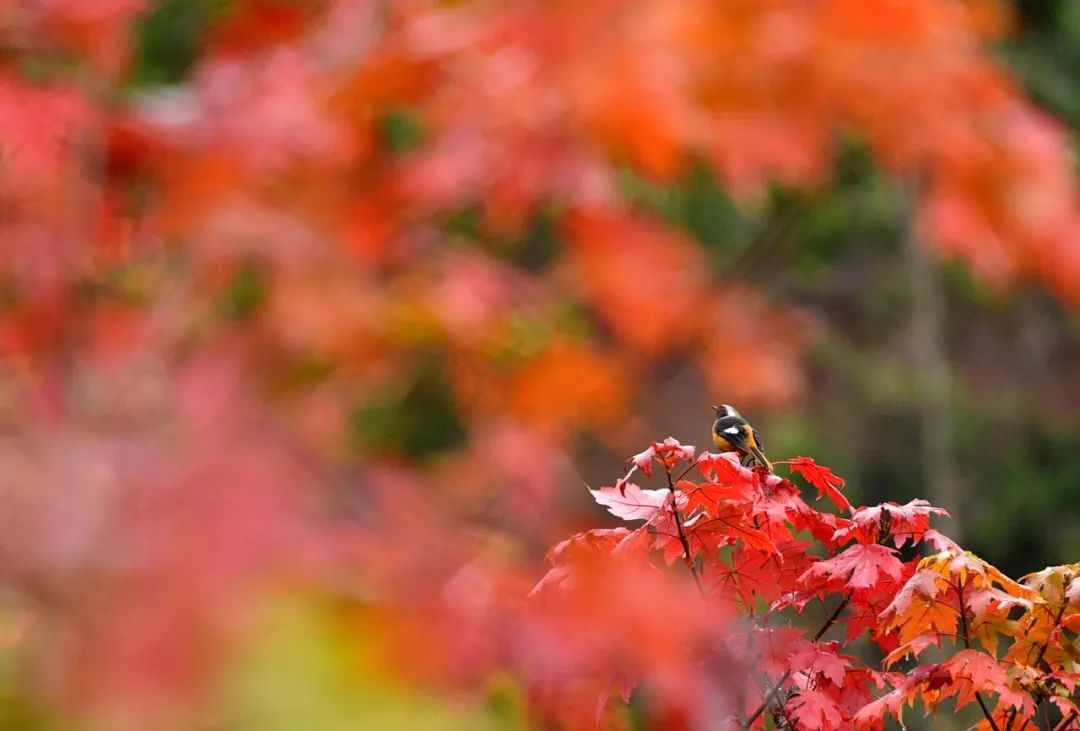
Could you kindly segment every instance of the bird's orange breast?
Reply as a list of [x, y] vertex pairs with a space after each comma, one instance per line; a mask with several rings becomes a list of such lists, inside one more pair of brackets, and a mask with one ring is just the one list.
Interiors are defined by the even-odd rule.
[[713, 442], [717, 449], [722, 452], [734, 451], [734, 448], [732, 444], [724, 438], [714, 432], [712, 436]]

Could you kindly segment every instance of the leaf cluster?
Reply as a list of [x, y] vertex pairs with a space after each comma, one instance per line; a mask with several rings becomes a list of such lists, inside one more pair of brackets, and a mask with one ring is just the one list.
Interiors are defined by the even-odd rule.
[[[803, 479], [834, 512], [809, 503], [793, 479], [742, 465], [735, 454], [697, 453], [669, 437], [630, 459], [630, 471], [612, 486], [590, 491], [595, 500], [615, 516], [638, 526], [591, 530], [557, 544], [548, 555], [554, 566], [533, 592], [533, 601], [546, 606], [573, 596], [618, 565], [634, 564], [660, 574], [681, 563], [698, 587], [694, 612], [656, 621], [691, 622], [704, 614], [707, 623], [725, 623], [716, 646], [667, 648], [696, 659], [679, 670], [700, 687], [717, 686], [716, 663], [744, 672], [745, 683], [726, 678], [723, 728], [882, 729], [890, 716], [902, 724], [904, 708], [920, 703], [928, 714], [977, 704], [983, 716], [976, 728], [1010, 731], [1025, 728], [1055, 712], [1058, 729], [1080, 728], [1076, 689], [1080, 657], [1080, 564], [1057, 566], [1014, 580], [932, 528], [931, 519], [946, 512], [923, 500], [854, 508], [842, 492], [844, 480], [806, 456], [778, 463]], [[635, 687], [651, 697], [667, 685], [662, 667], [640, 662], [633, 668], [602, 664], [592, 670], [617, 674], [624, 700]], [[848, 653], [864, 636], [882, 651], [879, 664]], [[650, 476], [658, 466], [667, 478], [667, 488], [646, 489], [635, 483], [636, 475]], [[797, 618], [820, 604], [826, 618], [816, 628]], [[603, 721], [610, 683], [598, 694], [597, 722]], [[944, 659], [929, 661], [927, 650], [933, 646]], [[623, 621], [617, 609], [610, 618], [616, 627]], [[650, 642], [648, 634], [626, 640]], [[686, 636], [701, 637], [690, 627]]]

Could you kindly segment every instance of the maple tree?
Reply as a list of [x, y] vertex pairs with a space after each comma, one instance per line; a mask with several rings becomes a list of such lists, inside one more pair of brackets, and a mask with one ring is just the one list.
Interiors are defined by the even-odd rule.
[[[682, 628], [682, 638], [629, 625], [643, 607], [604, 604], [604, 619], [632, 635], [607, 639], [649, 649], [644, 661], [583, 663], [574, 670], [591, 679], [599, 726], [614, 687], [625, 702], [637, 687], [671, 700], [665, 642], [696, 639], [692, 624], [702, 621], [701, 633], [723, 621], [728, 628], [700, 660], [687, 643], [677, 677], [697, 689], [716, 682], [717, 663], [740, 668], [747, 679], [728, 676], [726, 692], [711, 698], [674, 696], [695, 706], [683, 710], [682, 722], [693, 729], [705, 719], [724, 728], [883, 729], [889, 716], [901, 721], [905, 706], [920, 702], [932, 714], [949, 700], [954, 710], [976, 704], [984, 715], [976, 727], [1001, 730], [1027, 728], [1052, 705], [1058, 712], [1057, 729], [1080, 728], [1076, 696], [1076, 632], [1080, 630], [1080, 564], [1052, 567], [1014, 581], [930, 527], [932, 517], [946, 512], [922, 500], [854, 509], [840, 491], [845, 481], [805, 456], [781, 462], [830, 501], [838, 513], [821, 511], [806, 501], [796, 483], [760, 468], [743, 468], [736, 453], [700, 454], [668, 437], [628, 460], [631, 472], [613, 486], [590, 491], [598, 504], [636, 528], [593, 529], [560, 543], [548, 555], [554, 566], [534, 590], [533, 599], [541, 603], [568, 602], [587, 617], [601, 593], [614, 595], [607, 582], [642, 579], [621, 574], [628, 561], [650, 566], [671, 583], [665, 594], [682, 593], [691, 577], [699, 595], [682, 601], [678, 614], [656, 616], [661, 628], [673, 621]], [[864, 634], [885, 653], [880, 664], [843, 652]], [[653, 462], [663, 470], [668, 487], [646, 490], [628, 481], [635, 471], [652, 474]], [[819, 603], [826, 617], [816, 629], [793, 619]], [[932, 645], [947, 652], [945, 661], [918, 663]], [[672, 563], [686, 568], [683, 581], [670, 568]]]
[[[617, 697], [643, 704], [655, 728], [786, 722], [809, 728], [876, 725], [914, 700], [986, 705], [988, 727], [1017, 729], [1050, 707], [1075, 726], [1071, 635], [1080, 628], [1069, 566], [1010, 581], [929, 528], [936, 509], [921, 501], [853, 510], [836, 475], [806, 457], [788, 461], [839, 513], [813, 509], [793, 483], [666, 439], [637, 454], [622, 479], [590, 493], [616, 517], [643, 525], [581, 532], [550, 550], [551, 572], [536, 586], [535, 555], [581, 517], [566, 505], [581, 444], [622, 453], [648, 429], [636, 414], [665, 366], [686, 364], [709, 394], [752, 406], [787, 408], [808, 392], [802, 359], [813, 332], [804, 314], [714, 266], [709, 242], [630, 193], [702, 174], [750, 215], [765, 206], [771, 186], [819, 190], [847, 140], [905, 186], [919, 240], [943, 258], [960, 260], [993, 287], [1032, 279], [1073, 305], [1080, 290], [1080, 212], [1065, 130], [1029, 103], [987, 47], [1008, 32], [1008, 13], [996, 4], [947, 0], [426, 2], [407, 0], [10, 0], [0, 7], [0, 723], [19, 728], [346, 728], [358, 717], [386, 727], [517, 728], [527, 722], [569, 729], [620, 723]], [[950, 639], [963, 650], [902, 677], [893, 668]], [[847, 647], [865, 633], [889, 655], [887, 668], [870, 667]], [[823, 602], [830, 613], [815, 632], [783, 618]], [[165, 51], [144, 47], [151, 28], [177, 31], [197, 29]], [[318, 696], [320, 716], [283, 688]], [[917, 542], [939, 551], [923, 563], [908, 554]], [[495, 697], [510, 710], [499, 716], [477, 700]], [[641, 487], [642, 477], [669, 477], [659, 489]], [[297, 656], [305, 672], [281, 675]]]

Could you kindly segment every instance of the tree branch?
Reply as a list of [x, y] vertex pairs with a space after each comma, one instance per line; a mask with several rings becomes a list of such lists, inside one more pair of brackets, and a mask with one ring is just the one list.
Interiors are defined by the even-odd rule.
[[[752, 714], [747, 719], [745, 727], [747, 730], [765, 710], [775, 697], [792, 673], [789, 668], [779, 679]], [[817, 642], [833, 625], [850, 602], [851, 596], [846, 596], [838, 605], [814, 636], [812, 641]]]
[[691, 573], [702, 597], [706, 595], [699, 573], [693, 559], [677, 503], [677, 491], [669, 468], [665, 466], [665, 471], [672, 500], [672, 512], [676, 526], [679, 540], [683, 549], [685, 562]]

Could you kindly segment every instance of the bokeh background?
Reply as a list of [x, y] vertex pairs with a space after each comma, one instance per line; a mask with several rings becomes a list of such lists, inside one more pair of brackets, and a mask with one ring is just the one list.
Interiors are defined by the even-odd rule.
[[614, 483], [627, 456], [668, 435], [705, 447], [713, 403], [733, 403], [758, 426], [774, 459], [807, 453], [845, 477], [853, 504], [924, 497], [952, 512], [941, 529], [1012, 576], [1080, 558], [1080, 215], [1074, 156], [1080, 122], [1080, 3], [929, 0], [456, 2], [353, 0], [9, 0], [0, 5], [0, 721], [2, 729], [167, 729], [526, 728], [528, 685], [512, 671], [533, 658], [504, 612], [544, 573], [543, 552], [571, 531], [609, 523], [583, 487]]

